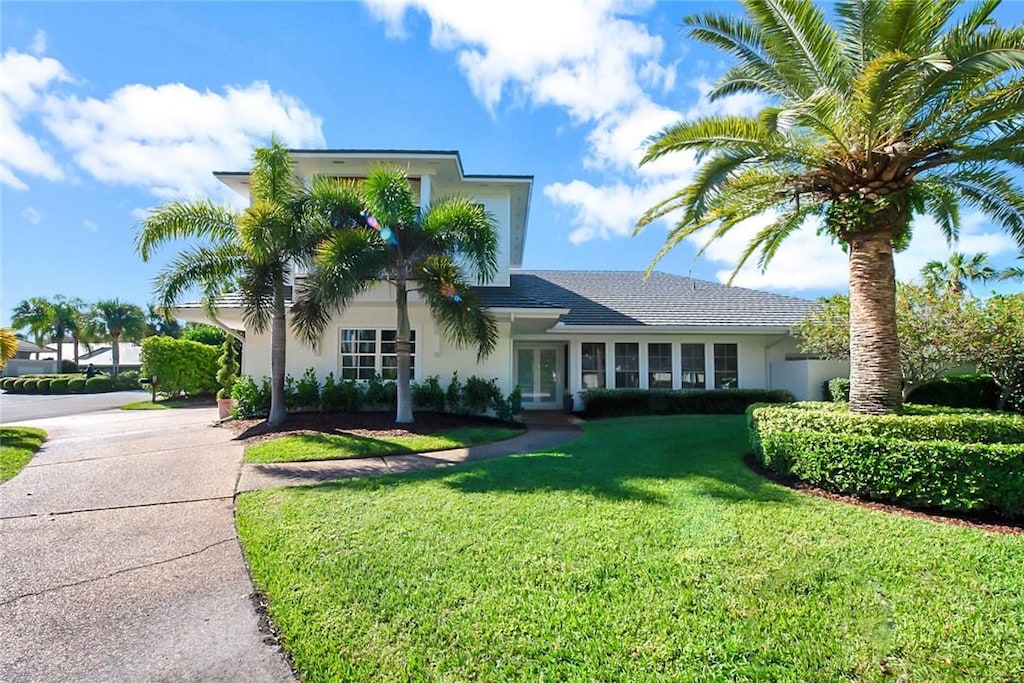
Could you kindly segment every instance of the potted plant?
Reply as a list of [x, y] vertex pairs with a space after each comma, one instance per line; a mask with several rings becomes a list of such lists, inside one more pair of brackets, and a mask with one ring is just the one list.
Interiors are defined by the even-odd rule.
[[222, 352], [219, 358], [219, 369], [217, 375], [217, 380], [220, 387], [217, 393], [218, 410], [220, 419], [225, 419], [231, 416], [233, 402], [231, 395], [233, 386], [237, 378], [238, 366], [234, 339], [228, 336], [222, 344]]

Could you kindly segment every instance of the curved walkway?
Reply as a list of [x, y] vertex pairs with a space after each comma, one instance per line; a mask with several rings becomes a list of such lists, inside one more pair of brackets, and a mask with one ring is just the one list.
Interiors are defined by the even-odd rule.
[[428, 469], [524, 453], [540, 452], [560, 445], [577, 437], [580, 430], [565, 418], [544, 416], [533, 422], [527, 420], [528, 430], [522, 435], [502, 441], [479, 446], [426, 453], [393, 455], [380, 457], [294, 463], [244, 464], [237, 487], [238, 492], [277, 487], [313, 484], [327, 481]]

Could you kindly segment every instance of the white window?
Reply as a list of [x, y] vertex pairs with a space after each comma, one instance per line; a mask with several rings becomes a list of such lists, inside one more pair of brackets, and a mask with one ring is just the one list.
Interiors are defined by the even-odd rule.
[[[368, 380], [377, 375], [387, 380], [397, 379], [397, 357], [396, 344], [397, 334], [395, 329], [354, 328], [340, 330], [340, 346], [339, 350], [341, 371], [341, 380]], [[411, 331], [410, 367], [412, 376], [415, 376], [416, 340], [415, 331]]]

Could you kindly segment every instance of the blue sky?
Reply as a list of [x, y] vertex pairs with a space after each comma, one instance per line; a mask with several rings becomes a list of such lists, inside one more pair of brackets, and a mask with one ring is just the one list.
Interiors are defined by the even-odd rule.
[[[216, 170], [246, 170], [253, 145], [265, 143], [274, 131], [292, 147], [459, 149], [467, 173], [532, 174], [535, 178], [524, 266], [528, 268], [644, 269], [663, 241], [665, 226], [657, 224], [638, 237], [629, 236], [636, 216], [690, 176], [693, 160], [677, 158], [637, 171], [643, 138], [673, 121], [716, 111], [750, 112], [763, 103], [750, 95], [710, 104], [701, 95], [725, 67], [720, 56], [688, 40], [680, 30], [681, 18], [709, 4], [560, 0], [556, 2], [475, 3], [438, 0], [397, 0], [386, 3], [3, 3], [0, 73], [2, 231], [1, 322], [5, 325], [16, 302], [31, 296], [76, 295], [88, 301], [116, 297], [143, 304], [151, 300], [151, 282], [163, 260], [142, 264], [131, 248], [137, 224], [145, 210], [170, 198], [205, 196], [232, 201], [210, 174]], [[845, 290], [845, 255], [809, 230], [790, 240], [767, 271], [743, 270], [736, 284], [807, 297]], [[658, 269], [714, 280], [726, 279], [744, 241], [736, 234], [693, 263], [696, 243], [681, 244]], [[987, 251], [998, 265], [1008, 264], [1018, 252], [1011, 241], [976, 216], [967, 215], [959, 251]], [[917, 225], [913, 247], [897, 258], [898, 276], [907, 280], [929, 259], [945, 258], [950, 251], [932, 225]], [[1004, 24], [1024, 21], [1024, 3], [1009, 2], [999, 10]], [[717, 3], [719, 11], [738, 11], [734, 5]]]

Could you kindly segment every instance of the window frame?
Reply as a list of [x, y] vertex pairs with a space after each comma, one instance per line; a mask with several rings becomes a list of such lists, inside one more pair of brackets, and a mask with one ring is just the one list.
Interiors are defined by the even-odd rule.
[[[601, 342], [582, 342], [580, 347], [581, 353], [580, 369], [581, 373], [581, 386], [584, 390], [594, 388], [607, 388], [607, 369], [608, 365], [607, 352], [607, 342]], [[600, 368], [596, 367], [596, 362], [590, 363], [595, 367], [588, 367], [588, 355], [584, 349], [588, 346], [602, 347], [600, 353], [592, 356], [592, 360], [600, 359]], [[587, 377], [591, 375], [596, 376], [598, 383], [594, 386], [589, 386], [587, 382]]]
[[[361, 326], [359, 327], [341, 327], [338, 331], [337, 362], [339, 380], [346, 381], [367, 382], [370, 378], [358, 376], [370, 365], [354, 365], [347, 368], [344, 364], [344, 359], [347, 354], [358, 358], [373, 357], [373, 375], [384, 381], [397, 381], [397, 352], [385, 353], [384, 348], [385, 344], [396, 345], [397, 335], [397, 328], [383, 327]], [[369, 342], [359, 339], [359, 334], [365, 332], [374, 332], [374, 343], [374, 352], [358, 351], [346, 353], [343, 349], [346, 342], [345, 335], [347, 331], [356, 332], [356, 345]], [[417, 354], [417, 333], [415, 329], [410, 329], [411, 352], [410, 357], [410, 380], [416, 380]], [[394, 358], [395, 366], [385, 365], [385, 358]], [[346, 370], [355, 370], [355, 377], [345, 375]], [[394, 334], [393, 340], [385, 340], [385, 333]], [[385, 376], [385, 371], [393, 372], [395, 376]]]
[[[673, 351], [671, 342], [649, 342], [646, 344], [647, 350], [647, 389], [673, 389]], [[668, 376], [667, 385], [659, 386], [654, 386], [660, 380], [655, 380], [654, 375], [656, 374], [663, 375], [667, 373]], [[658, 356], [652, 355], [652, 347], [662, 347]], [[665, 361], [667, 361], [667, 370], [664, 365]], [[655, 358], [660, 362], [654, 363]]]
[[[707, 374], [706, 370], [707, 354], [706, 342], [680, 342], [680, 389], [707, 389]], [[699, 363], [695, 363], [692, 367], [688, 367], [687, 361], [695, 361], [698, 357], [687, 353], [687, 348], [691, 349], [700, 348]], [[695, 376], [693, 381], [686, 380], [689, 374]]]
[[[614, 342], [614, 389], [635, 389], [640, 387], [640, 342], [625, 341], [627, 342]], [[636, 366], [629, 369], [619, 369], [623, 366], [619, 358], [631, 360]], [[620, 352], [620, 347], [632, 347], [633, 350]], [[620, 379], [628, 380], [624, 384]], [[632, 381], [628, 382], [631, 377]]]
[[[715, 343], [713, 346], [713, 380], [715, 389], [732, 389], [739, 388], [739, 352], [737, 343]], [[727, 355], [721, 358], [723, 366], [728, 361], [734, 364], [734, 368], [720, 368], [720, 350], [726, 353], [731, 352], [731, 357]], [[723, 386], [724, 382], [720, 381], [720, 376], [731, 376], [733, 380], [731, 386]]]

